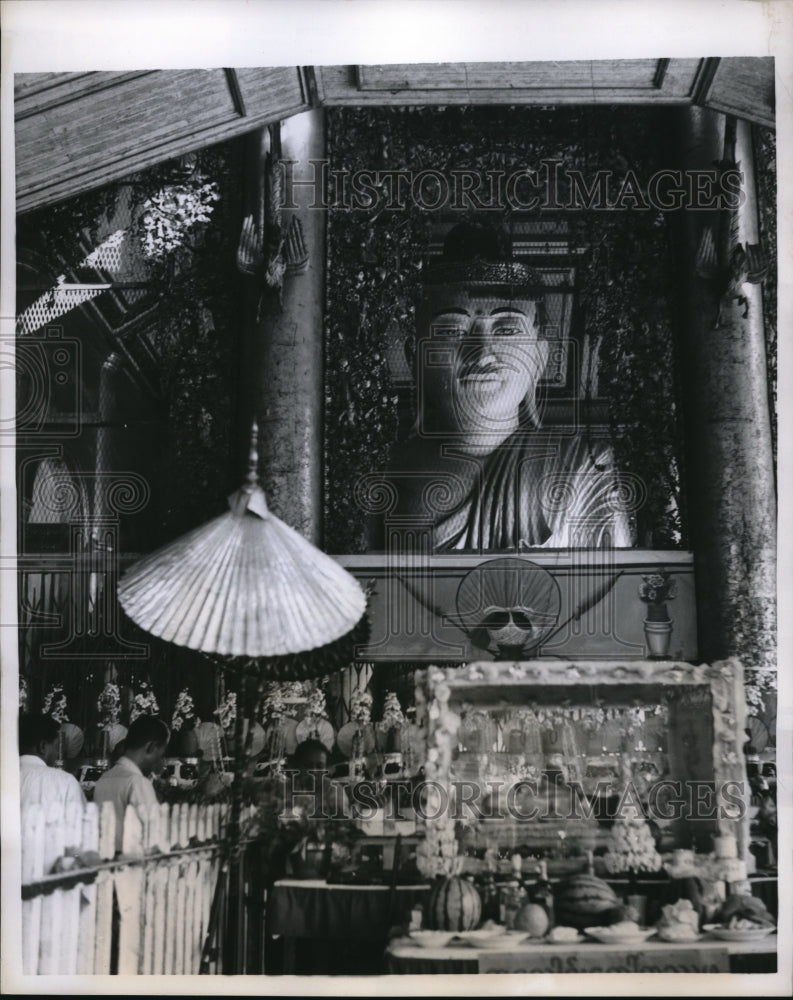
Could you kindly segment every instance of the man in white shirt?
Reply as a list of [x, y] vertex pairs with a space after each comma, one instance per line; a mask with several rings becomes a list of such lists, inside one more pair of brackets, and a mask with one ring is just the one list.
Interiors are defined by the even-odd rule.
[[124, 818], [127, 805], [133, 805], [143, 817], [152, 806], [159, 804], [150, 776], [158, 770], [170, 738], [170, 730], [166, 723], [158, 717], [141, 715], [132, 722], [127, 733], [124, 752], [115, 765], [100, 777], [94, 789], [94, 802], [100, 806], [105, 802], [112, 802], [116, 813], [116, 853], [122, 851]]
[[84, 807], [87, 801], [76, 778], [67, 772], [53, 766], [58, 757], [59, 724], [49, 715], [20, 715], [19, 724], [20, 775], [20, 798], [22, 806], [41, 805], [57, 802], [64, 806], [74, 804]]

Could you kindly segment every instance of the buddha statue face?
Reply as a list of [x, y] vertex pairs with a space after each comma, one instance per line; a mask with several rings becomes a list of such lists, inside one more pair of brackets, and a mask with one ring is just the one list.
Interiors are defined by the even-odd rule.
[[517, 429], [521, 421], [521, 405], [525, 404], [527, 413], [537, 423], [534, 399], [537, 384], [547, 362], [549, 343], [538, 338], [537, 305], [535, 300], [500, 297], [492, 292], [482, 292], [458, 286], [427, 289], [418, 314], [417, 374], [419, 409], [419, 432], [429, 437], [442, 437], [463, 451], [471, 453], [488, 453]]

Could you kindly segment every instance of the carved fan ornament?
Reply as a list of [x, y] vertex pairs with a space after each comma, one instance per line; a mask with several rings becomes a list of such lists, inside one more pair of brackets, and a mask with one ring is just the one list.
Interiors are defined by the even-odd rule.
[[561, 600], [559, 586], [547, 570], [527, 560], [507, 558], [485, 562], [468, 573], [460, 583], [455, 600], [460, 622], [475, 646], [488, 650], [500, 658], [516, 658], [536, 648], [558, 623]]

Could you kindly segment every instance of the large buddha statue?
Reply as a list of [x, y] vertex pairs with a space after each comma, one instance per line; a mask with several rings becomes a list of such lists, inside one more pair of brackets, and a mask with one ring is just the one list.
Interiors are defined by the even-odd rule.
[[522, 262], [512, 259], [500, 232], [478, 224], [462, 223], [449, 232], [442, 257], [425, 271], [422, 297], [417, 309], [417, 336], [409, 357], [416, 378], [417, 418], [411, 436], [396, 448], [385, 476], [394, 501], [373, 541], [382, 548], [387, 531], [390, 545], [414, 524], [430, 532], [432, 550], [516, 550], [535, 547], [616, 547], [632, 545], [610, 449], [574, 427], [553, 433], [543, 430], [537, 406], [537, 387], [548, 361], [551, 345], [543, 325], [543, 288], [535, 271]]

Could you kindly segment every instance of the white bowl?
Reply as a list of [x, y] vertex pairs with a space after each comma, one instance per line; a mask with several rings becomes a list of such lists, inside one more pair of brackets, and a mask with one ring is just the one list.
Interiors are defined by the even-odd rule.
[[722, 940], [736, 942], [744, 942], [760, 940], [776, 931], [776, 927], [769, 925], [759, 925], [754, 928], [748, 928], [732, 929], [718, 925], [705, 925], [704, 929], [714, 936]]
[[411, 940], [420, 947], [425, 948], [443, 948], [455, 936], [453, 932], [438, 930], [413, 930], [409, 935]]

